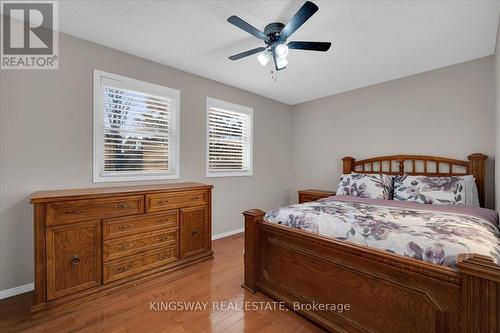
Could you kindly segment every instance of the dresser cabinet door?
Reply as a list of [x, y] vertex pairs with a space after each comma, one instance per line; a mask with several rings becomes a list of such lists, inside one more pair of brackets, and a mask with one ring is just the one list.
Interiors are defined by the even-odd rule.
[[100, 221], [94, 221], [46, 228], [47, 280], [47, 299], [51, 300], [86, 289], [96, 286], [101, 284], [102, 278], [101, 249], [101, 232]]
[[209, 250], [209, 239], [208, 235], [209, 231], [208, 218], [208, 210], [206, 206], [201, 207], [185, 208], [180, 209], [180, 253], [182, 258], [194, 255]]

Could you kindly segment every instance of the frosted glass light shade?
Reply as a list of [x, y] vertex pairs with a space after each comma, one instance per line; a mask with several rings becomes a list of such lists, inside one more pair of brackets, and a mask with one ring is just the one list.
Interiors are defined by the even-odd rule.
[[266, 66], [268, 62], [269, 62], [271, 58], [271, 54], [270, 52], [266, 50], [258, 55], [257, 58], [260, 63], [262, 66]]
[[287, 59], [286, 58], [278, 57], [277, 56], [276, 61], [277, 69], [282, 69], [286, 67], [288, 63]]
[[275, 50], [276, 51], [276, 55], [281, 58], [286, 58], [286, 57], [288, 54], [289, 50], [288, 46], [284, 44], [281, 44], [277, 46]]

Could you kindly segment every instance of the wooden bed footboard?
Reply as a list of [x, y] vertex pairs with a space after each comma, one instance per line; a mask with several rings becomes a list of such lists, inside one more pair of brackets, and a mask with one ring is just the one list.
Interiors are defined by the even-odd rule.
[[330, 331], [339, 332], [368, 332], [395, 333], [463, 332], [494, 333], [500, 332], [499, 314], [500, 310], [500, 268], [488, 257], [477, 255], [463, 255], [459, 257], [458, 270], [436, 265], [374, 249], [309, 233], [263, 221], [264, 212], [257, 209], [244, 211], [245, 223], [244, 288], [252, 292], [260, 291], [279, 301], [283, 301], [291, 308]]

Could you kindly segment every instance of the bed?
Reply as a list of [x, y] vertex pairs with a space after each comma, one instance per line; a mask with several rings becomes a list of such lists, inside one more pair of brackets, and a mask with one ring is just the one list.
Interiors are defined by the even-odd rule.
[[[328, 330], [338, 332], [491, 332], [500, 332], [499, 314], [500, 308], [500, 266], [493, 250], [492, 255], [472, 253], [453, 253], [444, 260], [420, 260], [414, 257], [356, 243], [351, 240], [334, 238], [276, 223], [268, 222], [263, 211], [258, 209], [244, 211], [245, 223], [244, 288], [252, 292], [260, 291], [279, 301], [285, 302], [289, 307]], [[471, 154], [467, 161], [431, 156], [405, 155], [386, 156], [357, 161], [350, 157], [343, 158], [343, 174], [357, 172], [394, 175], [457, 176], [473, 175], [478, 189], [479, 202], [484, 206], [485, 196], [485, 154]], [[307, 203], [312, 207], [340, 207], [343, 198], [326, 199], [321, 203]], [[468, 212], [450, 212], [443, 208], [439, 216], [453, 213], [470, 216]], [[358, 203], [355, 207], [374, 204], [369, 202]]]

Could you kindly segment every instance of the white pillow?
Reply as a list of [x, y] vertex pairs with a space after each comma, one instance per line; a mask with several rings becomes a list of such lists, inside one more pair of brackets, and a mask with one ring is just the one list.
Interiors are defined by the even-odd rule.
[[353, 173], [349, 174], [344, 174], [341, 178], [335, 195], [344, 195], [375, 199], [381, 199], [390, 200], [392, 197], [392, 178], [384, 174], [372, 174]]
[[465, 205], [470, 206], [478, 207], [480, 206], [477, 186], [474, 177], [471, 175], [465, 175], [467, 176], [462, 176], [465, 182]]

